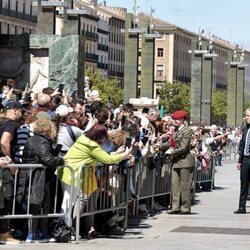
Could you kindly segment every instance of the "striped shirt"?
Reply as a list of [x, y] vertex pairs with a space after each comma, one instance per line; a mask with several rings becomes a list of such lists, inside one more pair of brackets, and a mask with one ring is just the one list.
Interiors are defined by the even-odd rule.
[[32, 127], [31, 128], [29, 124], [24, 124], [18, 129], [17, 134], [17, 142], [15, 148], [15, 163], [19, 164], [22, 163], [22, 158], [24, 147], [29, 137], [33, 136], [34, 135], [34, 131]]

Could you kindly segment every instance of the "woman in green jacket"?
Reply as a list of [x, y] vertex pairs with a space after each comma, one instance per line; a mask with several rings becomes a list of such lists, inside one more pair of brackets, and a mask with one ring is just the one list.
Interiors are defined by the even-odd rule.
[[[81, 186], [82, 195], [85, 201], [85, 202], [90, 200], [90, 198], [95, 196], [92, 200], [93, 202], [97, 200], [98, 192], [97, 182], [95, 174], [95, 169], [97, 162], [101, 162], [107, 164], [111, 164], [118, 163], [123, 160], [128, 158], [132, 148], [124, 151], [124, 147], [121, 148], [112, 155], [107, 153], [102, 149], [100, 145], [106, 143], [108, 140], [107, 129], [102, 125], [98, 124], [93, 127], [84, 135], [80, 136], [72, 147], [68, 151], [64, 158], [68, 165], [72, 167], [74, 174], [74, 178], [73, 197], [70, 196], [72, 176], [71, 175], [71, 171], [69, 169], [65, 168], [60, 176], [62, 183], [63, 195], [62, 212], [66, 212], [66, 216], [69, 216], [68, 212], [69, 208], [69, 204], [70, 198], [72, 199], [72, 203], [75, 204], [77, 197], [78, 171], [81, 166], [86, 166], [83, 170], [83, 176], [80, 181], [81, 181], [80, 188]], [[93, 232], [93, 216], [90, 217], [89, 224], [89, 234]], [[69, 224], [69, 217], [64, 218], [66, 223]], [[97, 204], [90, 204], [94, 206]]]

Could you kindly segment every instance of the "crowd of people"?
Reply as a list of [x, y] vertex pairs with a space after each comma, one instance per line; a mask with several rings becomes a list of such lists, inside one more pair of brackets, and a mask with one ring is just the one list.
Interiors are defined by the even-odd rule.
[[[161, 117], [158, 108], [145, 108], [140, 112], [136, 112], [132, 104], [128, 103], [115, 108], [110, 105], [104, 105], [96, 92], [88, 97], [67, 96], [62, 89], [44, 88], [42, 92], [37, 94], [30, 93], [28, 89], [22, 92], [15, 91], [15, 81], [8, 79], [2, 82], [0, 136], [0, 147], [1, 151], [0, 166], [0, 216], [12, 213], [14, 189], [14, 179], [17, 169], [13, 167], [8, 167], [8, 163], [23, 164], [22, 168], [18, 169], [17, 187], [15, 201], [16, 213], [26, 212], [29, 200], [29, 212], [34, 215], [47, 214], [51, 209], [52, 198], [56, 193], [53, 187], [57, 174], [59, 178], [62, 199], [58, 209], [66, 214], [63, 220], [68, 223], [69, 201], [76, 205], [77, 199], [96, 201], [100, 193], [96, 171], [96, 164], [101, 162], [108, 165], [117, 163], [121, 169], [132, 166], [142, 158], [149, 158], [156, 159], [159, 154], [170, 159], [172, 170], [172, 209], [168, 214], [191, 214], [191, 192], [195, 162], [199, 162], [204, 172], [211, 166], [211, 160], [214, 156], [216, 165], [221, 166], [226, 144], [229, 140], [238, 145], [241, 138], [241, 130], [223, 129], [213, 125], [209, 127], [190, 127], [187, 122], [187, 113], [183, 110], [179, 110]], [[30, 218], [26, 230], [22, 229], [22, 239], [29, 243], [53, 241], [49, 229], [48, 218]], [[14, 220], [0, 219], [0, 243], [7, 244], [15, 244], [21, 241], [14, 233], [17, 226]], [[94, 215], [89, 215], [84, 225], [86, 235], [95, 236], [99, 233], [95, 230]], [[79, 169], [83, 164], [88, 167], [84, 170], [82, 184], [82, 197], [77, 196], [78, 175]], [[38, 167], [30, 174], [25, 164], [42, 164], [44, 168]], [[56, 172], [57, 167], [67, 165], [72, 167], [74, 174], [74, 181], [69, 169], [65, 168], [60, 172]], [[130, 185], [130, 196], [134, 196], [134, 188]], [[206, 190], [207, 186], [202, 183], [198, 188]], [[73, 196], [71, 196], [71, 184], [73, 180]], [[82, 202], [81, 208], [82, 212], [86, 203]], [[28, 188], [31, 180], [31, 189]]]

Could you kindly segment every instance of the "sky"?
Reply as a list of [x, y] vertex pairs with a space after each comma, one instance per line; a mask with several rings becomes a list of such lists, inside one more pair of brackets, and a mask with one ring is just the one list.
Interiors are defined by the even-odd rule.
[[[205, 31], [205, 35], [213, 34], [221, 38], [244, 47], [242, 48], [250, 51], [250, 0], [211, 0], [207, 1], [201, 0], [137, 0], [137, 7], [139, 3], [138, 12], [145, 12], [149, 14], [151, 6], [155, 11], [154, 16], [185, 29], [198, 33], [199, 29]], [[105, 0], [108, 6], [124, 7], [128, 9], [128, 12], [133, 12], [134, 0]], [[98, 0], [99, 3], [104, 1], [102, 0]]]

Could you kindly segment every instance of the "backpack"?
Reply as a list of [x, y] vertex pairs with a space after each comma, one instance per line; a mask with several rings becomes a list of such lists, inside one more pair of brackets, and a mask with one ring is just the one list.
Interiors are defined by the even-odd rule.
[[69, 227], [65, 222], [61, 220], [56, 219], [54, 220], [53, 220], [50, 226], [51, 230], [51, 236], [58, 242], [66, 243], [72, 240], [72, 238], [75, 238], [75, 232], [73, 228], [74, 227]]

